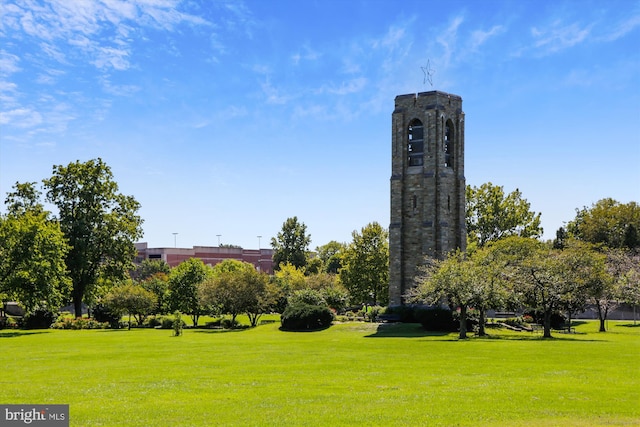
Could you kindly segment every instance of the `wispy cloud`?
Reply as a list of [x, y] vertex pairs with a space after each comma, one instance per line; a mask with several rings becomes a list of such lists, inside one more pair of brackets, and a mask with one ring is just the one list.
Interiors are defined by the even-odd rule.
[[20, 71], [18, 64], [20, 60], [18, 56], [10, 53], [0, 49], [0, 75], [6, 76], [14, 73]]
[[295, 53], [292, 57], [292, 61], [294, 65], [299, 65], [301, 60], [310, 61], [316, 61], [321, 57], [321, 53], [317, 51], [312, 49], [308, 45], [302, 46], [302, 52]]
[[640, 26], [640, 15], [636, 14], [621, 22], [609, 29], [610, 30], [602, 39], [608, 42], [614, 41], [620, 38], [625, 36], [631, 32], [635, 29]]
[[541, 53], [548, 54], [554, 53], [574, 46], [584, 41], [589, 35], [593, 25], [581, 26], [576, 23], [568, 24], [564, 24], [560, 21], [555, 21], [552, 25], [546, 28], [533, 27], [530, 32], [534, 39], [534, 47], [538, 49]]
[[479, 30], [474, 31], [471, 33], [470, 44], [470, 49], [475, 50], [481, 46], [485, 44], [485, 42], [491, 38], [501, 34], [506, 31], [505, 27], [501, 25], [495, 25], [487, 31]]
[[0, 125], [9, 125], [20, 128], [31, 128], [40, 124], [43, 122], [42, 117], [40, 113], [29, 108], [18, 108], [3, 112], [0, 112]]

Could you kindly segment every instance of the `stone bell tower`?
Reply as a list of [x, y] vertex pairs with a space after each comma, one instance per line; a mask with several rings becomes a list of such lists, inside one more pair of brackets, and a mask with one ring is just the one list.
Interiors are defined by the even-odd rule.
[[414, 286], [414, 280], [426, 257], [443, 258], [449, 252], [458, 248], [464, 250], [466, 246], [464, 156], [464, 116], [461, 96], [436, 91], [400, 95], [395, 98], [395, 109], [392, 115], [391, 220], [389, 229], [390, 249], [389, 300], [391, 306], [403, 304], [403, 295]]

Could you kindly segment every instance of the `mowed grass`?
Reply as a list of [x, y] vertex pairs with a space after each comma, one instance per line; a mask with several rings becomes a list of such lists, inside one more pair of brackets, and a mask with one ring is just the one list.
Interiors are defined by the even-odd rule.
[[182, 337], [171, 337], [171, 331], [146, 329], [73, 331], [63, 330], [22, 331], [0, 331], [1, 403], [70, 403], [71, 426], [320, 426], [331, 425], [448, 426], [604, 426], [640, 424], [640, 327], [610, 321], [608, 333], [598, 333], [596, 322], [582, 322], [574, 334], [557, 333], [551, 341], [534, 334], [490, 330], [491, 337], [458, 341], [455, 334], [435, 335], [424, 332], [418, 325], [337, 324], [326, 330], [312, 333], [281, 332], [277, 322], [242, 331], [185, 330]]

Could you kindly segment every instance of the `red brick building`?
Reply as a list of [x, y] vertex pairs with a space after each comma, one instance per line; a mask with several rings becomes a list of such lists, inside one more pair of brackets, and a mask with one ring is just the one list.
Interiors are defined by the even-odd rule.
[[172, 267], [175, 267], [183, 261], [192, 258], [200, 258], [205, 264], [213, 266], [227, 259], [233, 259], [250, 263], [254, 265], [258, 271], [264, 272], [268, 274], [273, 274], [273, 249], [249, 249], [226, 247], [196, 246], [192, 248], [149, 248], [145, 242], [135, 244], [139, 254], [136, 258], [136, 262], [140, 262], [145, 259], [160, 259], [164, 261]]

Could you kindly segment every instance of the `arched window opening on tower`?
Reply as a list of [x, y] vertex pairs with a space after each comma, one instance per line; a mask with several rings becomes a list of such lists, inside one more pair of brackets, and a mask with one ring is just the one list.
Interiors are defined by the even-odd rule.
[[444, 143], [444, 159], [445, 167], [453, 167], [454, 155], [454, 136], [453, 125], [449, 119], [446, 124], [445, 128]]
[[410, 122], [408, 132], [408, 141], [407, 145], [408, 163], [409, 166], [421, 166], [423, 163], [424, 141], [424, 131], [422, 121], [415, 119]]

